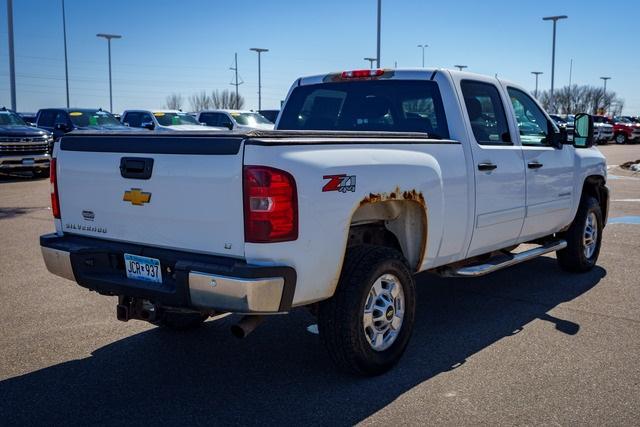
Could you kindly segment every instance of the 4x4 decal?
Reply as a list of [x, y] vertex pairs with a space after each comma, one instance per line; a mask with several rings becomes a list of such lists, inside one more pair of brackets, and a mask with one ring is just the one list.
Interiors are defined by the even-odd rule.
[[356, 184], [356, 175], [351, 175], [342, 174], [338, 175], [329, 175], [323, 176], [323, 179], [330, 181], [323, 186], [322, 191], [325, 192], [334, 191], [338, 191], [344, 193], [349, 192], [355, 192]]

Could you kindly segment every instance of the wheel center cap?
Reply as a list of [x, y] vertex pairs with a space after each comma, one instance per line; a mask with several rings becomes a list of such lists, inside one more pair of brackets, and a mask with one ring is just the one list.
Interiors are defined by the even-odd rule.
[[390, 306], [386, 309], [385, 316], [387, 320], [387, 321], [391, 321], [393, 318], [395, 314], [395, 310], [394, 310], [393, 306]]

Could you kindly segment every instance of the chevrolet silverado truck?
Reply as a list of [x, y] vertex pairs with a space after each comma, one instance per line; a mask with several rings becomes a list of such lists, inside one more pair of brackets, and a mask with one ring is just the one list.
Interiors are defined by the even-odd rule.
[[56, 232], [40, 237], [43, 259], [51, 272], [101, 294], [119, 297], [115, 313], [120, 320], [140, 319], [173, 329], [199, 326], [208, 316], [236, 313], [245, 315], [231, 329], [236, 336], [245, 336], [269, 315], [286, 313], [296, 307], [308, 307], [317, 317], [320, 339], [339, 368], [360, 375], [377, 375], [391, 368], [403, 354], [414, 327], [416, 304], [414, 273], [428, 271], [450, 277], [476, 277], [555, 251], [560, 268], [584, 273], [596, 264], [608, 209], [605, 158], [593, 145], [592, 116], [577, 114], [573, 141], [570, 145], [541, 106], [520, 86], [500, 79], [449, 70], [376, 70], [347, 71], [297, 79], [291, 88], [274, 131], [122, 134], [117, 132], [77, 132], [64, 136], [54, 152], [51, 200]]
[[49, 175], [50, 155], [53, 145], [53, 138], [50, 132], [36, 128], [28, 124], [16, 113], [2, 106], [0, 110], [0, 172], [32, 171], [34, 175], [45, 177]]

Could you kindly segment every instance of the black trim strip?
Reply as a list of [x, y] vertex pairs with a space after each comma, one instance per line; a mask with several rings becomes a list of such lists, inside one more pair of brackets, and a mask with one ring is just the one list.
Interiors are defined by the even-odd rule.
[[85, 134], [63, 136], [60, 145], [63, 151], [98, 152], [129, 153], [176, 154], [194, 154], [237, 155], [240, 149], [243, 138], [227, 134], [219, 135], [213, 135], [205, 131], [203, 135], [173, 133], [168, 135], [162, 134], [149, 135], [115, 134]]
[[308, 145], [400, 145], [460, 145], [461, 143], [455, 140], [433, 139], [415, 139], [411, 137], [407, 137], [400, 139], [383, 139], [375, 138], [375, 140], [360, 138], [347, 138], [321, 139], [309, 138], [296, 140], [291, 138], [287, 139], [277, 139], [265, 138], [255, 139], [253, 138], [245, 140], [245, 145], [268, 146], [285, 146]]

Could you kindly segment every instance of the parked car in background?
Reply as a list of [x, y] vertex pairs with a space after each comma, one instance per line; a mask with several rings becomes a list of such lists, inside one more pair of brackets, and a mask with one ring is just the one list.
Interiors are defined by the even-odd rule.
[[36, 122], [36, 118], [37, 114], [35, 113], [21, 112], [16, 113], [28, 124], [32, 126], [35, 126]]
[[51, 132], [56, 140], [65, 134], [74, 130], [130, 130], [124, 126], [110, 113], [101, 109], [85, 109], [63, 108], [47, 108], [39, 110], [37, 115], [36, 124], [39, 128], [45, 129]]
[[549, 114], [551, 118], [562, 132], [566, 133], [568, 141], [571, 141], [573, 137], [574, 127], [574, 115], [570, 118], [567, 116], [562, 116], [555, 114]]
[[127, 110], [122, 113], [121, 123], [126, 126], [133, 128], [142, 128], [150, 130], [166, 131], [183, 130], [205, 131], [206, 130], [227, 130], [223, 128], [212, 128], [204, 126], [195, 119], [191, 114], [177, 110], [157, 110], [153, 111], [147, 110]]
[[627, 118], [623, 117], [615, 117], [612, 119], [608, 119], [613, 125], [614, 137], [616, 144], [635, 143], [640, 139], [640, 125], [634, 122]]
[[16, 113], [3, 107], [0, 111], [0, 171], [18, 171], [29, 170], [38, 175], [49, 175], [50, 155], [52, 148], [53, 138], [51, 133], [45, 130], [36, 128], [26, 122]]
[[275, 125], [259, 113], [253, 111], [233, 110], [226, 110], [220, 109], [218, 110], [209, 110], [198, 113], [197, 118], [198, 122], [211, 126], [223, 127], [232, 130], [272, 130]]
[[267, 119], [273, 123], [276, 123], [278, 117], [280, 112], [280, 110], [259, 110], [259, 113]]
[[593, 116], [594, 122], [594, 141], [598, 144], [606, 144], [613, 139], [614, 135], [614, 128], [610, 121], [607, 117], [603, 116]]

